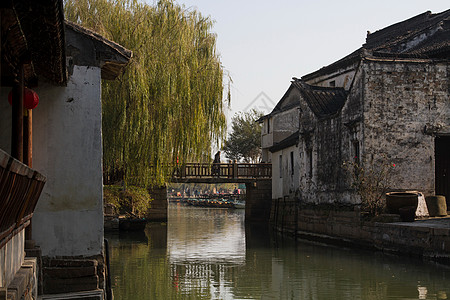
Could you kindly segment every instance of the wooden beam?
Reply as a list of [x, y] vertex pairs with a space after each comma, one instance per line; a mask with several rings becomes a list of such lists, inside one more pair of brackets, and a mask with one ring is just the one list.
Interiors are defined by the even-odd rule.
[[23, 139], [24, 137], [23, 144], [23, 154], [24, 164], [28, 165], [31, 169], [32, 167], [32, 110], [30, 109], [25, 109], [24, 121], [23, 130]]
[[14, 84], [12, 94], [12, 124], [11, 147], [11, 155], [19, 161], [23, 162], [23, 105], [24, 83], [24, 77], [23, 66], [21, 66], [20, 69], [18, 81]]

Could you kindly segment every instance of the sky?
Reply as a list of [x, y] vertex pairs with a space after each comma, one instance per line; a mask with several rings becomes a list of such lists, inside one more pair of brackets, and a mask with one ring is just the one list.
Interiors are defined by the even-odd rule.
[[217, 35], [217, 49], [226, 73], [231, 77], [231, 109], [228, 113], [229, 117], [240, 111], [247, 111], [254, 107], [268, 114], [287, 90], [293, 77], [300, 77], [326, 66], [358, 49], [364, 43], [368, 31], [373, 32], [427, 11], [437, 13], [450, 9], [450, 2], [446, 0], [381, 0], [377, 1], [353, 0], [332, 1], [328, 0], [282, 0], [278, 1], [226, 0], [175, 0], [178, 4], [197, 10], [206, 16], [210, 16], [215, 22], [213, 30]]
[[428, 11], [436, 13], [450, 9], [450, 2], [446, 0], [380, 0], [376, 1], [358, 0], [284, 0], [274, 1], [262, 0], [258, 1], [248, 0], [174, 0], [179, 4], [191, 9], [195, 9], [214, 20], [213, 32], [217, 34], [217, 49], [226, 74], [231, 77], [231, 106], [227, 113], [229, 121], [236, 112], [249, 110], [253, 108], [269, 113], [287, 90], [293, 77], [299, 78], [334, 62], [361, 47], [365, 42], [367, 31], [374, 32], [388, 26]]

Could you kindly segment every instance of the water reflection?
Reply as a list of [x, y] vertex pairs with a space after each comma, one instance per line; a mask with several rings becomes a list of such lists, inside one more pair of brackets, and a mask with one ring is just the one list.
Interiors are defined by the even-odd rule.
[[202, 264], [239, 265], [245, 263], [245, 229], [243, 220], [244, 218], [243, 210], [218, 209], [210, 208], [194, 208], [178, 205], [172, 207], [172, 212], [169, 217], [168, 228], [168, 251], [169, 261], [173, 264]]
[[296, 243], [290, 239], [270, 235], [267, 229], [243, 224], [244, 212], [222, 209], [202, 209], [170, 205], [169, 225], [161, 224], [149, 224], [144, 235], [123, 235], [109, 236], [111, 247], [111, 265], [113, 273], [115, 299], [446, 299], [450, 294], [450, 269], [433, 264], [407, 258], [306, 243]]

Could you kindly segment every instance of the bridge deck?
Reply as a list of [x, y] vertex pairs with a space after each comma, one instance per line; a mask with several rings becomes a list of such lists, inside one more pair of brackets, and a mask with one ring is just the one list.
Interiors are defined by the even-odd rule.
[[217, 164], [195, 163], [188, 163], [175, 168], [174, 174], [171, 181], [173, 182], [196, 183], [243, 183], [264, 180], [271, 180], [272, 174], [271, 164], [263, 163], [256, 164], [248, 163], [221, 163]]

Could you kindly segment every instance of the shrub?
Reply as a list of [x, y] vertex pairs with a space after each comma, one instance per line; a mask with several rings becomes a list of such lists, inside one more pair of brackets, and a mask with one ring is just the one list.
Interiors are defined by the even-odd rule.
[[394, 162], [389, 164], [384, 156], [380, 163], [372, 163], [366, 167], [364, 167], [357, 162], [346, 162], [342, 165], [348, 172], [352, 180], [352, 186], [360, 197], [361, 199], [361, 212], [368, 214], [371, 217], [376, 216], [384, 212], [386, 206], [385, 199], [385, 195], [390, 185], [391, 181], [392, 170], [395, 166]]
[[114, 205], [120, 214], [123, 214], [140, 218], [142, 218], [149, 214], [148, 213], [151, 206], [151, 202], [152, 200], [149, 194], [147, 189], [141, 187], [135, 186], [129, 186], [125, 189], [119, 185], [109, 185], [104, 187], [104, 198], [106, 203], [110, 203]]

